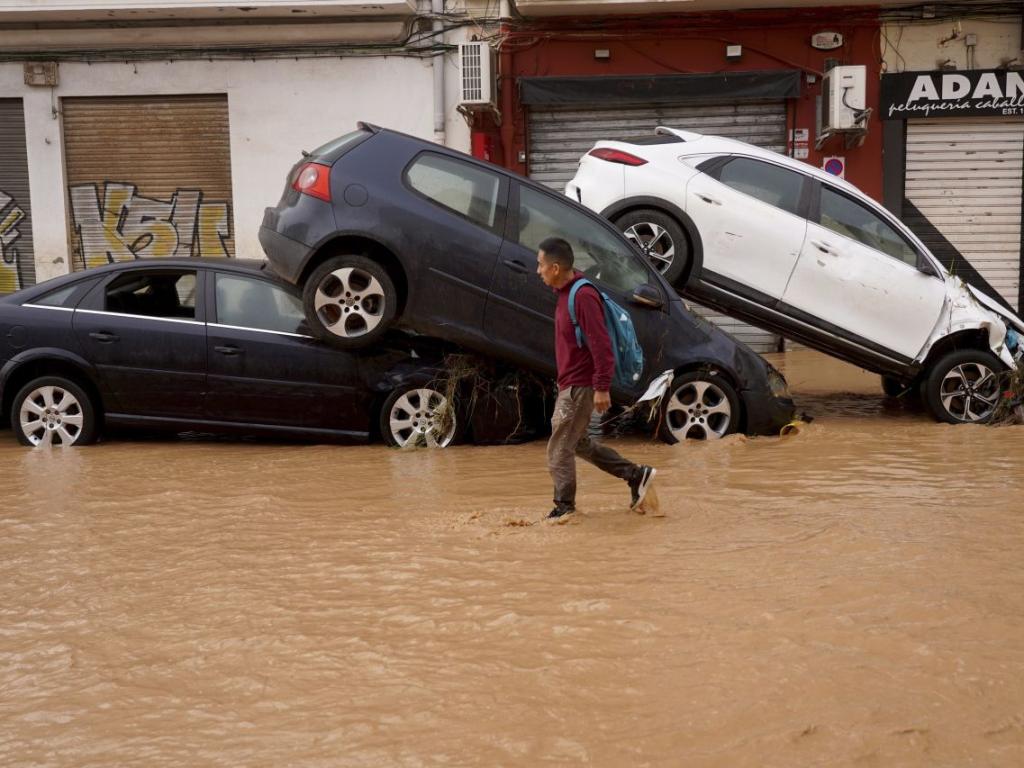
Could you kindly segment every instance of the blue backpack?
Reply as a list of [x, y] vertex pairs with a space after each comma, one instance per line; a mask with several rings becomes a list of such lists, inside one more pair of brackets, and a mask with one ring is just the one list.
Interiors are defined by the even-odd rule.
[[575, 308], [575, 299], [577, 291], [584, 285], [591, 285], [598, 291], [604, 307], [605, 321], [615, 361], [614, 383], [621, 388], [632, 389], [639, 384], [644, 365], [643, 352], [637, 339], [632, 320], [628, 312], [622, 308], [590, 281], [584, 278], [576, 281], [570, 290], [568, 305], [569, 316], [574, 327], [578, 347], [583, 347], [584, 341], [582, 330], [578, 323]]

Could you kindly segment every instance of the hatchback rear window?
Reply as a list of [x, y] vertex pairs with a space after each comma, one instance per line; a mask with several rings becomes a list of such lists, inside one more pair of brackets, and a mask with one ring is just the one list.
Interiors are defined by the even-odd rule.
[[369, 132], [362, 129], [358, 129], [354, 131], [337, 138], [317, 148], [310, 153], [311, 157], [321, 158], [328, 156], [333, 160], [342, 154], [346, 150], [363, 138], [369, 135]]

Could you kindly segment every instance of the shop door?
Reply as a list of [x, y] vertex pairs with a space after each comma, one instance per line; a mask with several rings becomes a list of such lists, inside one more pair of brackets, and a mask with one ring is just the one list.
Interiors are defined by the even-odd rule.
[[0, 99], [0, 295], [34, 284], [35, 274], [24, 115], [21, 99]]
[[62, 102], [73, 268], [80, 269], [141, 257], [234, 256], [232, 193], [227, 96], [213, 95], [66, 98]]

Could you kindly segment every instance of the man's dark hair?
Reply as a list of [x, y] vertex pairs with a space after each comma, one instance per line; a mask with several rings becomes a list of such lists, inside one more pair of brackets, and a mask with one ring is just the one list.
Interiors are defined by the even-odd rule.
[[574, 262], [574, 257], [572, 248], [568, 241], [562, 238], [556, 237], [549, 237], [540, 243], [539, 250], [543, 252], [547, 260], [552, 263], [558, 265], [567, 271], [572, 269]]

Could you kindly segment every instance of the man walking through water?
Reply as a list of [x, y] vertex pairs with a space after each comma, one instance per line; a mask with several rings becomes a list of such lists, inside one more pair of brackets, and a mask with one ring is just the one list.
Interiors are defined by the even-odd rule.
[[560, 518], [575, 511], [576, 479], [575, 456], [579, 456], [602, 470], [627, 482], [631, 492], [631, 509], [636, 510], [643, 500], [656, 473], [654, 467], [633, 464], [613, 450], [592, 440], [586, 432], [593, 411], [603, 415], [611, 405], [610, 388], [614, 373], [615, 360], [606, 326], [602, 297], [593, 285], [582, 285], [575, 294], [575, 313], [585, 343], [579, 347], [569, 310], [569, 296], [574, 282], [585, 278], [575, 268], [572, 246], [563, 238], [549, 237], [539, 245], [537, 273], [545, 284], [558, 293], [555, 315], [555, 345], [558, 393], [552, 419], [552, 432], [547, 449], [547, 461], [554, 485], [554, 506], [547, 518]]

